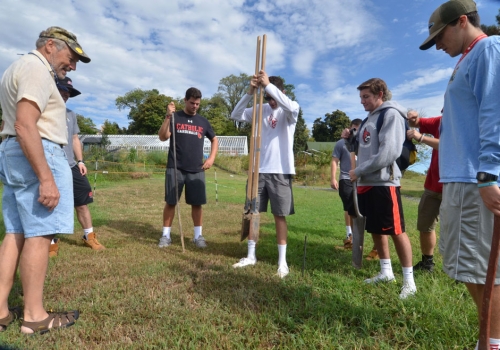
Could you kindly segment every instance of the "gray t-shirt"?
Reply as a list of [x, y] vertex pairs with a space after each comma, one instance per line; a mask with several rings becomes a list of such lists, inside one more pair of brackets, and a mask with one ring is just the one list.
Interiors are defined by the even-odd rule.
[[69, 165], [71, 168], [75, 166], [76, 162], [74, 158], [73, 143], [73, 136], [80, 132], [77, 122], [76, 114], [70, 109], [66, 109], [66, 122], [68, 133], [68, 143], [63, 148], [65, 153], [68, 160]]
[[340, 139], [336, 144], [333, 151], [332, 156], [339, 159], [340, 163], [340, 180], [350, 180], [349, 173], [351, 169], [350, 153], [345, 145], [345, 139]]

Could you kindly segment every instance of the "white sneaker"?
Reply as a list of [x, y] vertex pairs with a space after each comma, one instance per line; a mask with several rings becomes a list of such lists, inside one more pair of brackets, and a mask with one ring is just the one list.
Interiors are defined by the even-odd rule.
[[416, 294], [417, 290], [416, 285], [413, 283], [404, 282], [403, 287], [402, 287], [400, 295], [399, 294], [400, 299], [405, 299]]
[[161, 248], [167, 247], [171, 245], [171, 238], [165, 237], [167, 236], [162, 236], [159, 241], [158, 247]]
[[380, 273], [377, 276], [364, 280], [365, 283], [370, 284], [375, 284], [385, 282], [395, 282], [395, 278], [394, 275], [387, 275]]
[[288, 266], [282, 266], [278, 268], [277, 273], [278, 277], [283, 278], [285, 277], [289, 274], [289, 270]]
[[234, 269], [235, 268], [238, 268], [248, 266], [257, 264], [256, 263], [256, 259], [252, 259], [248, 258], [245, 257], [245, 258], [240, 259], [240, 261], [232, 265]]
[[198, 240], [193, 238], [192, 242], [197, 246], [195, 247], [202, 248], [206, 248], [207, 246], [206, 242], [203, 236], [199, 236]]

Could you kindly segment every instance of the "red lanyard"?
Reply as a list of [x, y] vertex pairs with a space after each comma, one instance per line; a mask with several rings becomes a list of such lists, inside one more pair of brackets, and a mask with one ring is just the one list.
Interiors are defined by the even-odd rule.
[[467, 48], [457, 63], [455, 69], [456, 71], [456, 68], [460, 63], [479, 41], [487, 37], [487, 35], [486, 34], [482, 34], [480, 35], [474, 39], [474, 40]]

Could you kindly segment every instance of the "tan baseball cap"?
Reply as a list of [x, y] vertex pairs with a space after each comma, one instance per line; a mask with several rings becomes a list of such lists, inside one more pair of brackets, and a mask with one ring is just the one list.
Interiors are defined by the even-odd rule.
[[89, 63], [91, 60], [83, 50], [80, 44], [78, 43], [77, 38], [74, 34], [60, 27], [55, 26], [50, 28], [40, 33], [40, 38], [53, 38], [61, 40], [67, 43], [71, 50], [75, 52], [83, 63]]
[[437, 8], [430, 17], [428, 26], [429, 30], [429, 35], [428, 37], [419, 48], [422, 50], [427, 50], [436, 44], [434, 38], [450, 23], [457, 19], [461, 16], [469, 13], [477, 11], [476, 3], [472, 0], [451, 0], [445, 3], [444, 3]]

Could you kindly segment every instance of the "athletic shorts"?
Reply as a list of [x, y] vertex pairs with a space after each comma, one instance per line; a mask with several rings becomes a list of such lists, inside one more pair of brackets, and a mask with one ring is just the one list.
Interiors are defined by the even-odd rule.
[[206, 196], [205, 175], [204, 171], [196, 173], [187, 172], [179, 169], [177, 169], [178, 197], [177, 199], [175, 195], [176, 192], [174, 176], [175, 170], [172, 168], [167, 168], [165, 180], [165, 201], [170, 205], [176, 205], [178, 199], [180, 199], [182, 192], [185, 186], [185, 199], [187, 204], [197, 206], [206, 204]]
[[38, 202], [39, 194], [39, 181], [16, 139], [12, 137], [4, 140], [0, 145], [0, 178], [4, 185], [2, 201], [2, 209], [6, 233], [24, 234], [25, 238], [58, 234], [72, 234], [74, 227], [73, 192], [71, 171], [64, 151], [61, 146], [43, 138], [42, 145], [47, 163], [53, 176], [60, 195], [58, 204], [52, 211]]
[[353, 193], [353, 189], [352, 182], [349, 180], [345, 179], [341, 179], [339, 182], [339, 195], [343, 203], [343, 207], [344, 211], [347, 211], [351, 216], [355, 216]]
[[74, 207], [86, 205], [93, 202], [93, 196], [91, 186], [89, 182], [87, 177], [81, 174], [80, 170], [78, 165], [75, 165], [72, 169], [73, 183]]
[[420, 200], [418, 209], [417, 230], [420, 232], [429, 233], [435, 230], [435, 227], [439, 219], [439, 211], [442, 199], [442, 193], [432, 191], [425, 189], [423, 194]]
[[366, 231], [373, 234], [394, 235], [398, 235], [405, 232], [405, 225], [403, 212], [399, 187], [389, 186], [375, 186], [366, 192], [358, 195], [358, 201], [360, 212], [366, 219]]
[[271, 214], [278, 216], [286, 216], [294, 214], [294, 205], [292, 187], [292, 175], [288, 174], [275, 174], [261, 173], [259, 176], [258, 192], [259, 208], [259, 212], [267, 212], [268, 202], [271, 204]]
[[[443, 199], [440, 211], [441, 226], [440, 231], [439, 249], [443, 257], [443, 271], [455, 280], [473, 284], [485, 284], [492, 239], [494, 215], [485, 206], [479, 194], [476, 183], [445, 183], [443, 187]], [[500, 284], [500, 269], [498, 269], [495, 281], [496, 285]]]

